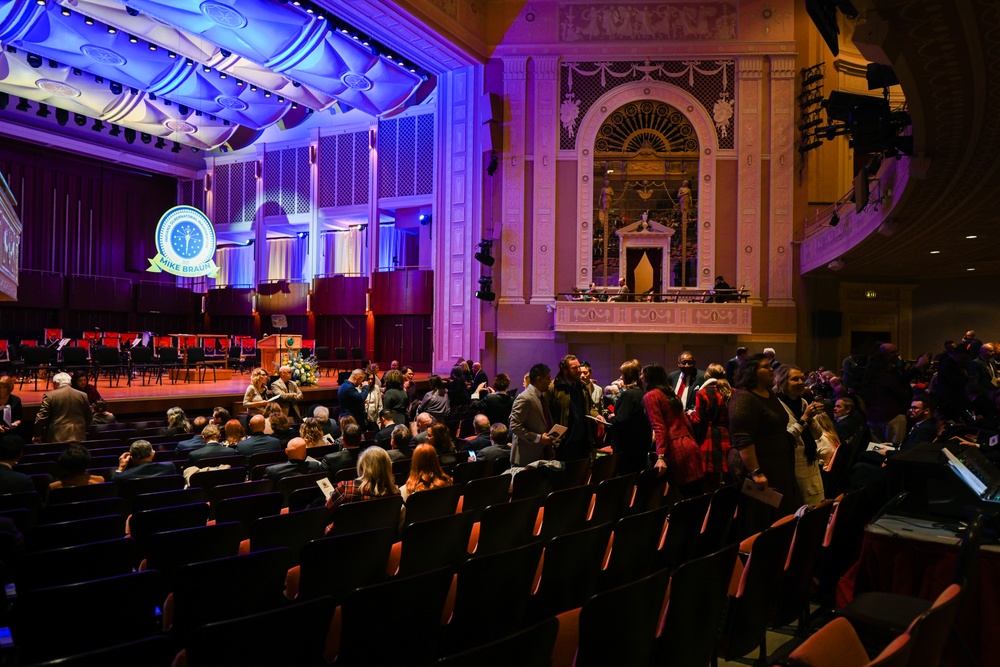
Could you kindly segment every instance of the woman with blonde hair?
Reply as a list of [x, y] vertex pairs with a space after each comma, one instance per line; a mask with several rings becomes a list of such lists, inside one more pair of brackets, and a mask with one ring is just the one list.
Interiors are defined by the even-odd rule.
[[243, 402], [243, 406], [247, 409], [247, 412], [250, 416], [264, 413], [264, 408], [269, 404], [270, 393], [268, 387], [270, 377], [267, 371], [262, 368], [257, 368], [252, 371], [251, 376], [251, 382], [245, 391]]
[[311, 417], [306, 417], [303, 421], [300, 427], [299, 436], [305, 440], [307, 448], [317, 447], [325, 444], [324, 435], [321, 427], [316, 419]]
[[246, 432], [241, 422], [237, 419], [231, 419], [224, 425], [225, 437], [225, 446], [234, 447], [240, 442], [246, 438]]
[[331, 511], [343, 504], [347, 504], [390, 496], [399, 495], [400, 491], [395, 484], [391, 468], [391, 461], [387, 452], [380, 447], [374, 446], [364, 450], [359, 457], [357, 462], [358, 478], [339, 482], [335, 487], [326, 505]]
[[815, 505], [822, 501], [825, 497], [817, 451], [817, 438], [820, 432], [814, 421], [815, 417], [823, 411], [823, 405], [817, 402], [808, 402], [803, 397], [805, 389], [805, 375], [799, 368], [791, 365], [781, 365], [775, 372], [773, 389], [779, 400], [787, 416], [787, 431], [794, 443], [795, 478], [804, 504]]
[[817, 448], [817, 454], [819, 458], [821, 469], [830, 473], [830, 465], [832, 462], [834, 453], [841, 443], [833, 422], [829, 415], [825, 412], [820, 412], [813, 419], [814, 424], [818, 427], [821, 432], [820, 437], [816, 440]]
[[718, 482], [722, 474], [728, 471], [728, 457], [730, 449], [728, 402], [732, 394], [732, 388], [726, 379], [725, 367], [717, 363], [708, 365], [706, 372], [706, 380], [695, 395], [695, 406], [691, 418], [696, 440], [699, 444], [703, 457], [704, 472]]
[[417, 447], [412, 456], [409, 476], [405, 485], [401, 490], [404, 500], [414, 493], [439, 488], [451, 486], [452, 480], [442, 469], [435, 447], [431, 444], [422, 444]]

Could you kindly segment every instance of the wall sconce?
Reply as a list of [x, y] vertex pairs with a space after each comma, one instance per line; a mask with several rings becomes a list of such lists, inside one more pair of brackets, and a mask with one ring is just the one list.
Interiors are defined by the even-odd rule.
[[206, 173], [204, 177], [204, 192], [211, 192], [211, 173]]

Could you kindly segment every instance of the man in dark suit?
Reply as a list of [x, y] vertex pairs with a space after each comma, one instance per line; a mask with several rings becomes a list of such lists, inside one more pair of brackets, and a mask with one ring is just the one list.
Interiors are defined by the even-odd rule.
[[0, 494], [30, 492], [35, 490], [34, 484], [30, 476], [12, 470], [13, 466], [19, 461], [23, 453], [24, 442], [21, 437], [13, 434], [9, 434], [0, 438]]
[[188, 453], [187, 464], [190, 465], [198, 466], [200, 461], [209, 458], [225, 456], [233, 456], [238, 454], [235, 448], [230, 447], [220, 444], [220, 431], [213, 423], [205, 427], [201, 432], [206, 444], [201, 448]]
[[478, 453], [480, 450], [490, 445], [490, 432], [491, 424], [488, 418], [482, 414], [478, 414], [474, 416], [473, 425], [475, 432], [474, 437], [467, 439], [463, 447], [464, 451], [474, 451]]
[[323, 468], [319, 462], [307, 456], [307, 449], [305, 440], [299, 437], [290, 440], [285, 450], [288, 460], [287, 462], [270, 466], [265, 470], [264, 477], [275, 482], [287, 477], [317, 472], [321, 472]]
[[489, 385], [489, 380], [487, 374], [482, 368], [482, 365], [478, 362], [472, 364], [472, 374], [473, 376], [471, 384], [471, 389], [474, 393], [481, 385]]
[[736, 356], [728, 361], [726, 367], [726, 378], [730, 385], [733, 385], [736, 373], [742, 363], [748, 356], [748, 348], [744, 346], [739, 346], [736, 351]]
[[347, 381], [338, 389], [338, 400], [340, 407], [340, 417], [351, 416], [357, 420], [359, 425], [367, 426], [367, 419], [365, 405], [365, 400], [374, 385], [375, 379], [374, 375], [365, 383], [366, 372], [361, 369], [355, 369]]
[[473, 410], [486, 416], [491, 424], [500, 423], [509, 424], [510, 415], [514, 400], [507, 392], [510, 385], [510, 379], [508, 375], [501, 373], [494, 378], [493, 388], [484, 396], [481, 392], [479, 400], [474, 400], [470, 407]]
[[321, 405], [316, 405], [313, 409], [312, 415], [317, 421], [325, 436], [329, 434], [332, 438], [337, 439], [341, 437], [341, 431], [338, 423], [330, 419], [330, 413], [329, 408]]
[[[379, 430], [376, 434], [374, 439], [377, 445], [389, 450], [393, 431], [397, 425], [394, 421], [394, 414], [392, 410], [385, 409], [379, 415]], [[405, 427], [408, 434], [409, 432], [408, 427]]]
[[994, 354], [994, 347], [992, 343], [987, 342], [982, 344], [979, 349], [978, 356], [968, 364], [968, 369], [969, 381], [977, 383], [982, 388], [984, 392], [991, 392], [996, 388], [997, 378], [997, 374], [992, 362], [992, 358]]
[[851, 398], [843, 397], [836, 400], [833, 408], [834, 420], [834, 426], [841, 444], [849, 442], [866, 424], [865, 420], [855, 406], [854, 402]]
[[930, 396], [912, 399], [908, 412], [908, 417], [913, 421], [913, 425], [900, 446], [900, 451], [905, 451], [918, 443], [933, 442], [938, 432], [936, 419], [934, 414], [937, 407], [936, 401]]
[[151, 444], [145, 440], [137, 440], [131, 444], [129, 451], [120, 456], [118, 470], [112, 474], [112, 481], [119, 481], [177, 474], [177, 470], [172, 462], [153, 462], [155, 453]]
[[510, 431], [513, 435], [512, 441], [511, 460], [513, 466], [525, 466], [534, 461], [550, 458], [549, 451], [554, 442], [547, 434], [552, 425], [551, 415], [545, 402], [545, 393], [550, 383], [551, 374], [549, 367], [544, 364], [536, 364], [529, 371], [529, 386], [514, 399], [510, 419]]
[[692, 411], [695, 406], [695, 395], [705, 381], [706, 377], [704, 371], [696, 369], [694, 355], [688, 351], [683, 351], [678, 358], [678, 370], [669, 374], [668, 381], [680, 399], [686, 411]]
[[204, 416], [196, 416], [192, 423], [195, 435], [189, 439], [181, 441], [177, 444], [174, 450], [176, 452], [190, 452], [199, 449], [205, 445], [205, 441], [200, 432], [209, 424], [209, 419]]
[[509, 432], [506, 426], [501, 423], [494, 423], [490, 430], [490, 445], [478, 451], [476, 456], [478, 460], [493, 461], [493, 474], [497, 474], [508, 468], [510, 464], [511, 448], [509, 441]]
[[44, 439], [48, 442], [82, 442], [86, 440], [87, 428], [92, 419], [92, 411], [86, 394], [72, 387], [70, 374], [58, 372], [52, 379], [55, 389], [45, 394], [35, 420], [34, 442], [40, 442]]
[[347, 468], [355, 467], [363, 434], [361, 428], [356, 424], [347, 424], [343, 430], [342, 442], [343, 450], [325, 455], [321, 462], [324, 470], [329, 471], [331, 480], [338, 471]]
[[410, 428], [404, 425], [393, 425], [391, 444], [391, 448], [388, 453], [391, 461], [405, 460], [411, 458], [411, 452], [410, 445], [411, 435]]
[[278, 439], [264, 433], [266, 425], [266, 421], [263, 415], [253, 415], [248, 422], [249, 436], [237, 444], [236, 447], [237, 452], [247, 458], [254, 454], [266, 452], [278, 452], [283, 450]]

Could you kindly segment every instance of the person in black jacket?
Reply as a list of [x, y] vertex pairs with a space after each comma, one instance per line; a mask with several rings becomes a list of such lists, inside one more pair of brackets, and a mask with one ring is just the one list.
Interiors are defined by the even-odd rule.
[[507, 391], [510, 385], [510, 379], [508, 375], [501, 373], [494, 378], [493, 388], [485, 387], [479, 398], [471, 404], [470, 409], [476, 412], [486, 415], [490, 424], [501, 423], [509, 426], [510, 415], [515, 397], [509, 395]]
[[618, 474], [622, 475], [643, 470], [648, 467], [652, 440], [652, 429], [645, 412], [643, 402], [644, 390], [639, 384], [641, 365], [638, 360], [632, 359], [622, 364], [620, 370], [625, 386], [615, 405], [615, 411], [607, 420], [612, 440], [612, 448], [618, 455]]

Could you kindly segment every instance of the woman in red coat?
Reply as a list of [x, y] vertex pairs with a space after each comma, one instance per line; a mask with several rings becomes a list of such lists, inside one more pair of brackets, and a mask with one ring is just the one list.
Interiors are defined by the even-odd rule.
[[706, 380], [696, 394], [695, 408], [691, 416], [691, 420], [703, 457], [704, 472], [718, 480], [723, 473], [728, 472], [728, 464], [727, 459], [730, 449], [728, 402], [733, 390], [725, 378], [725, 369], [719, 364], [710, 364], [706, 370]]
[[690, 423], [685, 414], [680, 400], [669, 385], [665, 369], [657, 363], [643, 367], [641, 379], [645, 392], [643, 399], [645, 410], [653, 430], [657, 459], [655, 468], [662, 473], [667, 471], [671, 485], [675, 486], [685, 498], [704, 493], [703, 470], [700, 450], [693, 435]]

